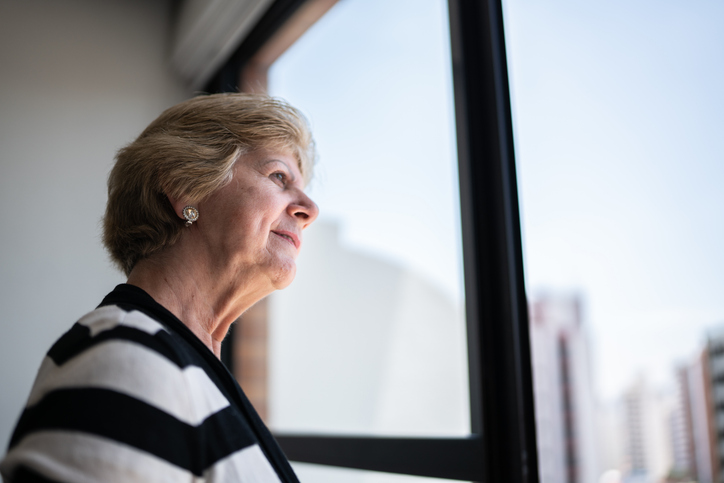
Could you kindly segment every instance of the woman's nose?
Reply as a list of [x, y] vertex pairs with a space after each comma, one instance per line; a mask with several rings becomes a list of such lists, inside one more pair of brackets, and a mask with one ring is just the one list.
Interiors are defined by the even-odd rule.
[[316, 219], [319, 213], [319, 209], [316, 203], [309, 198], [303, 191], [299, 200], [295, 203], [289, 206], [289, 211], [292, 216], [300, 222], [302, 229], [306, 228], [309, 225]]

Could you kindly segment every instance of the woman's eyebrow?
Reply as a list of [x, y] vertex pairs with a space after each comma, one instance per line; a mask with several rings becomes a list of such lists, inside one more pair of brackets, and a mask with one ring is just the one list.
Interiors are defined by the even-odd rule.
[[288, 163], [280, 159], [275, 158], [271, 158], [262, 162], [262, 165], [265, 166], [268, 164], [277, 162], [283, 164], [287, 169], [287, 171], [292, 181], [296, 181], [296, 177], [294, 172], [291, 168]]

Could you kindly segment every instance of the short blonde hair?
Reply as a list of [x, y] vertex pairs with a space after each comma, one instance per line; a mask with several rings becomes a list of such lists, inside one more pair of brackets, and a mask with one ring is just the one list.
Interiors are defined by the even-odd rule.
[[108, 200], [103, 223], [103, 241], [113, 260], [127, 276], [138, 261], [175, 243], [180, 236], [184, 223], [175, 212], [168, 198], [186, 199], [193, 204], [207, 197], [231, 181], [235, 162], [243, 155], [259, 149], [290, 149], [296, 157], [305, 183], [310, 180], [316, 155], [313, 141], [307, 121], [299, 111], [282, 100], [263, 95], [231, 93], [199, 96], [176, 105], [165, 111], [143, 131], [137, 139], [119, 151], [108, 180]]

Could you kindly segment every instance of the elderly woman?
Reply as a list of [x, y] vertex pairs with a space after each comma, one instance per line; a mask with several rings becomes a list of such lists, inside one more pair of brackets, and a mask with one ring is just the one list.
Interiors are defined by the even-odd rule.
[[294, 277], [304, 229], [317, 218], [318, 208], [303, 191], [313, 166], [314, 150], [309, 128], [299, 112], [282, 101], [258, 95], [223, 94], [198, 97], [169, 108], [130, 145], [120, 151], [108, 182], [109, 195], [104, 224], [104, 242], [113, 259], [128, 277], [128, 283], [117, 286], [96, 309], [79, 320], [47, 353], [9, 446], [9, 451], [0, 468], [5, 481], [122, 482], [295, 482], [296, 478], [286, 458], [236, 382], [219, 360], [221, 344], [230, 326], [245, 310], [274, 290], [286, 287]]

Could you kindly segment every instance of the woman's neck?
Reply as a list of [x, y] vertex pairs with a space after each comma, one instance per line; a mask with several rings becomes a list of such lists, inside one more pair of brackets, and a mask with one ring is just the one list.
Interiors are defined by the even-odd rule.
[[220, 272], [209, 270], [209, 264], [196, 252], [193, 256], [185, 257], [183, 243], [169, 248], [163, 253], [139, 261], [133, 269], [128, 278], [128, 283], [142, 289], [178, 318], [219, 358], [221, 354], [221, 344], [231, 325], [241, 314], [259, 300], [273, 291], [273, 287], [267, 287], [259, 283], [252, 283], [255, 277], [247, 271], [227, 269]]

